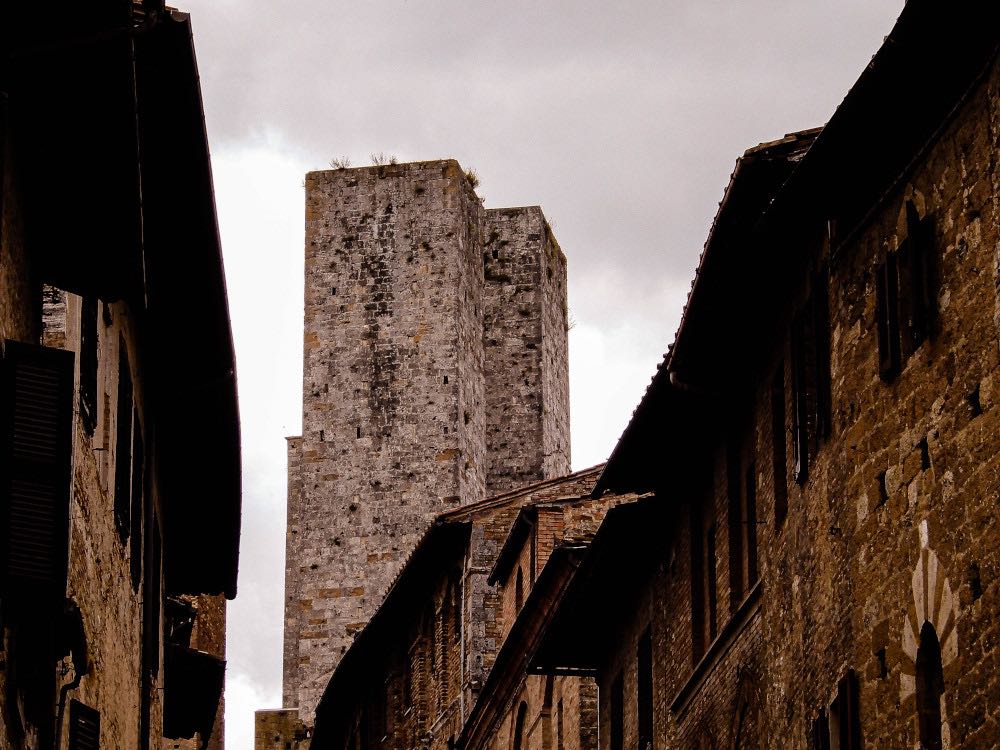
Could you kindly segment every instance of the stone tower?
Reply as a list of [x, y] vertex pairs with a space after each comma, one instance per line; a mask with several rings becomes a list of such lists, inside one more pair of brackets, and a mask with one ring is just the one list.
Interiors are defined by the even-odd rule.
[[449, 160], [315, 172], [306, 177], [305, 315], [302, 436], [288, 439], [288, 497], [283, 702], [311, 726], [317, 703], [339, 659], [382, 600], [399, 569], [437, 514], [525, 483], [563, 474], [570, 469], [566, 286], [566, 261], [539, 207], [485, 210], [457, 161]]

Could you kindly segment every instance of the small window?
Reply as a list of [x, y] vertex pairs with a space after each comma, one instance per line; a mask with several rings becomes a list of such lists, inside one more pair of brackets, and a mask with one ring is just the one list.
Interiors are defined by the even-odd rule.
[[525, 750], [527, 746], [525, 739], [526, 732], [527, 706], [526, 702], [522, 701], [519, 706], [516, 717], [514, 731], [514, 750]]
[[779, 368], [772, 383], [771, 392], [772, 459], [772, 472], [774, 492], [774, 505], [775, 525], [780, 527], [783, 523], [787, 514], [788, 505], [787, 496], [787, 475], [785, 425], [786, 418], [784, 378], [783, 363], [779, 363]]
[[830, 736], [829, 721], [825, 709], [821, 709], [818, 715], [813, 721], [811, 727], [811, 746], [812, 750], [831, 750], [830, 745]]
[[610, 750], [624, 750], [624, 701], [623, 678], [620, 672], [614, 680], [611, 687], [609, 714], [610, 720]]
[[651, 631], [648, 626], [639, 639], [637, 651], [637, 711], [638, 739], [637, 750], [650, 750], [653, 743], [653, 664]]
[[829, 272], [824, 266], [812, 279], [809, 296], [805, 304], [793, 317], [791, 332], [794, 479], [797, 483], [804, 484], [808, 479], [810, 457], [830, 435], [832, 422], [832, 402], [829, 318]]
[[132, 419], [133, 426], [132, 459], [130, 530], [130, 571], [133, 590], [137, 592], [141, 580], [142, 560], [142, 521], [144, 513], [144, 498], [145, 494], [144, 473], [144, 448], [140, 426], [138, 410], [134, 408]]
[[847, 674], [838, 682], [838, 690], [836, 698], [829, 711], [829, 728], [831, 743], [835, 738], [837, 750], [860, 750], [862, 746], [860, 717], [858, 712], [859, 692], [858, 680], [853, 670], [849, 670]]
[[757, 567], [756, 472], [752, 452], [752, 441], [747, 451], [750, 455], [745, 457], [740, 443], [731, 440], [727, 457], [727, 467], [729, 498], [730, 610], [735, 611], [757, 580]]
[[[706, 511], [702, 503], [696, 502], [691, 506], [690, 530], [691, 546], [691, 612], [692, 634], [692, 664], [697, 664], [717, 634], [717, 586], [716, 527], [712, 518], [711, 507]], [[710, 503], [710, 490], [706, 495]]]
[[933, 223], [929, 217], [921, 219], [914, 204], [910, 202], [906, 203], [907, 236], [895, 251], [887, 253], [886, 258], [876, 269], [876, 319], [879, 353], [879, 373], [883, 380], [890, 381], [901, 371], [903, 364], [930, 335], [934, 314], [934, 272]]
[[100, 712], [74, 699], [70, 705], [69, 746], [69, 750], [100, 750]]

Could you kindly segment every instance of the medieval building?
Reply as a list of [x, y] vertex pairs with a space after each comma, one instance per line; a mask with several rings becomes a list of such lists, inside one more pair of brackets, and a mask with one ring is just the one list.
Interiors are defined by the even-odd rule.
[[[994, 377], [1000, 355], [1000, 10], [971, 4], [910, 0], [878, 53], [825, 126], [750, 148], [737, 162], [704, 249], [677, 335], [606, 466], [497, 493], [468, 479], [481, 468], [463, 454], [449, 481], [483, 488], [489, 499], [459, 494], [455, 508], [433, 508], [441, 493], [425, 496], [427, 519], [379, 580], [381, 603], [366, 601], [353, 638], [340, 641], [325, 665], [337, 663], [315, 708], [312, 736], [302, 727], [299, 748], [495, 748], [497, 750], [792, 747], [994, 748], [1000, 736], [996, 707], [1000, 688], [995, 667], [999, 623], [996, 514], [1000, 448]], [[280, 714], [259, 714], [258, 749], [291, 747], [282, 743]], [[306, 400], [325, 386], [310, 369], [310, 346], [323, 351], [323, 338], [311, 339], [307, 304]], [[354, 244], [360, 235], [333, 212], [378, 213], [346, 201], [329, 212]], [[331, 421], [311, 428], [351, 433], [360, 421]], [[293, 617], [314, 617], [315, 596], [296, 595], [300, 612]], [[420, 480], [420, 469], [395, 489], [397, 500]], [[310, 521], [291, 511], [290, 539]], [[364, 507], [331, 508], [340, 524]], [[376, 342], [390, 337], [371, 326], [358, 329]], [[320, 482], [291, 463], [303, 484]], [[353, 462], [330, 463], [330, 479]], [[461, 271], [451, 292], [464, 299]], [[294, 576], [316, 564], [300, 559]], [[420, 392], [428, 410], [441, 402]], [[492, 254], [484, 244], [487, 284]]]
[[[380, 604], [403, 565], [440, 514], [476, 504], [519, 485], [566, 474], [569, 470], [566, 260], [538, 207], [484, 210], [470, 178], [454, 160], [313, 172], [306, 179], [306, 267], [303, 406], [303, 435], [288, 440], [289, 461], [283, 700], [286, 712], [258, 715], [259, 730], [277, 721], [306, 732], [333, 671]], [[477, 570], [460, 571], [447, 597], [455, 619], [486, 591], [485, 577]], [[466, 691], [483, 666], [466, 652], [467, 675], [455, 681]]]
[[189, 18], [157, 1], [65, 4], [55, 9], [38, 3], [3, 3], [0, 9], [0, 425], [0, 744], [2, 750], [221, 749], [226, 599], [235, 597], [240, 527], [240, 449], [234, 359], [205, 128]]

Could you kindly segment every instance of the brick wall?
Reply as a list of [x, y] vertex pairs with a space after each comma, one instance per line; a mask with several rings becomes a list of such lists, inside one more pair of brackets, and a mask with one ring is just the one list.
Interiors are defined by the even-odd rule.
[[[995, 158], [1000, 121], [1000, 68], [995, 65], [907, 176], [886, 197], [834, 258], [821, 239], [805, 245], [817, 262], [829, 262], [833, 422], [830, 437], [811, 450], [809, 478], [801, 487], [792, 479], [790, 342], [785, 335], [756, 379], [750, 434], [754, 446], [761, 592], [759, 606], [743, 619], [731, 617], [726, 452], [728, 425], [721, 425], [714, 451], [710, 510], [716, 522], [719, 641], [708, 653], [705, 675], [692, 681], [690, 505], [665, 532], [663, 562], [602, 672], [602, 741], [608, 742], [608, 688], [619, 670], [624, 674], [625, 747], [635, 746], [635, 638], [653, 613], [655, 747], [729, 747], [740, 737], [751, 746], [807, 747], [810, 722], [836, 695], [838, 680], [853, 668], [860, 681], [860, 711], [865, 747], [915, 747], [918, 742], [913, 676], [920, 626], [927, 618], [944, 636], [944, 733], [951, 748], [993, 747], [1000, 736], [994, 705], [1000, 686], [993, 663], [1000, 626], [997, 580], [1000, 538], [994, 503], [1000, 486], [1000, 412], [996, 411], [994, 377], [998, 362], [998, 294], [1000, 223], [995, 202], [1000, 187]], [[906, 201], [934, 223], [937, 322], [930, 339], [919, 346], [889, 383], [879, 378], [875, 265], [907, 237]], [[785, 424], [788, 516], [778, 524], [772, 469], [771, 384], [777, 368], [784, 368]], [[788, 294], [793, 308], [805, 301], [809, 281]]]

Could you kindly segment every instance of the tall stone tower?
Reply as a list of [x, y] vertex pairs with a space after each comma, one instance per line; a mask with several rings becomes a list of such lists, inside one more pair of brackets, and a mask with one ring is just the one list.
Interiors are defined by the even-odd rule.
[[566, 288], [566, 261], [539, 207], [485, 210], [457, 161], [448, 160], [309, 173], [306, 182], [305, 315], [302, 436], [288, 439], [288, 502], [283, 701], [308, 726], [331, 673], [357, 633], [376, 609], [404, 562], [436, 514], [525, 483], [563, 474], [570, 469]]

